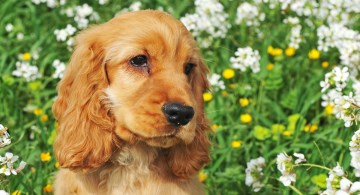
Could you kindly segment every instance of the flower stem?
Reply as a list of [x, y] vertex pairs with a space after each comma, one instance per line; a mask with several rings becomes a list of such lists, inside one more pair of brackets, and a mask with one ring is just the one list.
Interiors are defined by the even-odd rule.
[[295, 167], [305, 166], [310, 167], [314, 167], [322, 169], [329, 171], [330, 171], [332, 170], [328, 168], [323, 166], [314, 164], [306, 163], [304, 164], [292, 165]]
[[295, 192], [299, 195], [304, 195], [294, 186], [290, 185], [289, 187]]

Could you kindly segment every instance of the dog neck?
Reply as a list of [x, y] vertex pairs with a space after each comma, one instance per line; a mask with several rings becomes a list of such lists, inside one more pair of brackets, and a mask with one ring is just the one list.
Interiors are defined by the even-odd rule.
[[[93, 172], [82, 175], [82, 179], [91, 186], [97, 186], [102, 189], [107, 189], [120, 188], [124, 189], [128, 188], [130, 189], [135, 188], [142, 184], [144, 178], [155, 177], [159, 179], [171, 180], [172, 176], [168, 174], [171, 172], [167, 164], [165, 156], [165, 152], [163, 149], [149, 146], [144, 143], [138, 143], [131, 145], [123, 146], [120, 150], [116, 151], [109, 161]], [[119, 184], [126, 184], [126, 186], [119, 186]]]

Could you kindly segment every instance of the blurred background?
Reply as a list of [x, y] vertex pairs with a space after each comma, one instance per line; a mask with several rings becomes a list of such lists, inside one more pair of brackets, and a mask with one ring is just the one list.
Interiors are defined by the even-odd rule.
[[331, 194], [340, 193], [355, 194], [360, 188], [360, 133], [359, 129], [360, 113], [360, 83], [359, 79], [360, 61], [360, 0], [249, 0], [243, 1], [229, 0], [187, 0], [177, 1], [155, 0], [132, 1], [122, 0], [100, 0], [96, 1], [74, 0], [2, 0], [0, 8], [0, 183], [0, 193], [16, 195], [23, 194], [51, 194], [54, 175], [59, 166], [53, 154], [52, 144], [56, 135], [57, 124], [52, 114], [51, 107], [56, 96], [56, 85], [62, 77], [74, 47], [74, 38], [78, 32], [92, 25], [105, 22], [121, 13], [144, 9], [164, 10], [182, 21], [195, 38], [210, 69], [209, 78], [212, 88], [203, 95], [206, 105], [206, 113], [212, 124], [212, 162], [201, 170], [197, 178], [206, 185], [207, 193], [223, 195], [252, 194]]

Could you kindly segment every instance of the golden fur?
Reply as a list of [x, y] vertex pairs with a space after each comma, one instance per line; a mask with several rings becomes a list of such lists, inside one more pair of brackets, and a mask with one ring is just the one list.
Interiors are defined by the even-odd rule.
[[[58, 97], [53, 106], [53, 112], [60, 125], [54, 147], [55, 155], [62, 168], [56, 175], [55, 194], [195, 194], [203, 194], [203, 186], [196, 180], [196, 175], [200, 168], [209, 161], [209, 141], [205, 132], [209, 129], [204, 113], [202, 93], [208, 88], [208, 82], [206, 78], [207, 68], [203, 61], [191, 35], [180, 22], [164, 12], [147, 10], [123, 14], [104, 24], [92, 27], [80, 33], [77, 37], [77, 44], [66, 72], [58, 87]], [[169, 124], [162, 111], [162, 106], [169, 102], [177, 102], [193, 107], [195, 114], [188, 124], [178, 127]], [[131, 66], [129, 60], [138, 55], [147, 55], [150, 67], [146, 69]], [[189, 76], [183, 72], [187, 63], [196, 64]]]

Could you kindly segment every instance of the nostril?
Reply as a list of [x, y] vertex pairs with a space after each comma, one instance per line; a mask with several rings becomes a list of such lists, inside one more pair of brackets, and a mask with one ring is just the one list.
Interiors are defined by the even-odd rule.
[[193, 108], [189, 106], [184, 105], [179, 103], [168, 103], [163, 106], [162, 111], [163, 111], [165, 116], [170, 123], [176, 125], [176, 126], [185, 125], [193, 118], [194, 112]]

